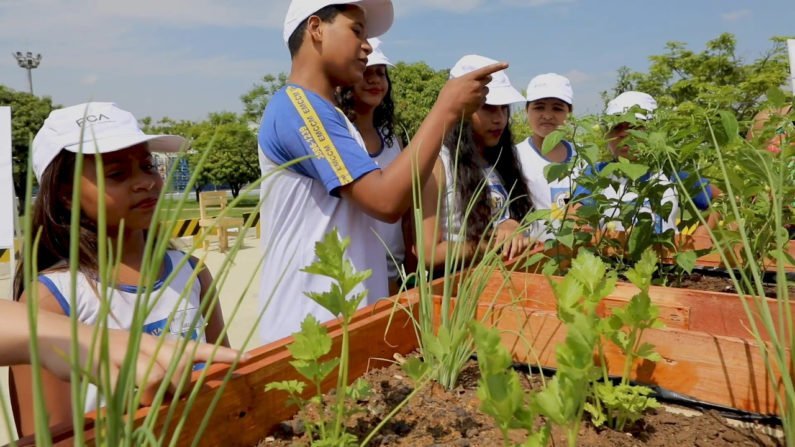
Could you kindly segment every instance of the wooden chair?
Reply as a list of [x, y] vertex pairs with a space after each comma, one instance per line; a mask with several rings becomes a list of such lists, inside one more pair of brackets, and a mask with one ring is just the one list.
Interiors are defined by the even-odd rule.
[[245, 220], [241, 217], [219, 217], [219, 214], [227, 207], [228, 203], [227, 193], [222, 191], [211, 191], [207, 192], [201, 192], [199, 196], [200, 216], [199, 224], [202, 229], [204, 236], [204, 249], [208, 251], [210, 242], [205, 232], [215, 229], [218, 238], [219, 246], [219, 251], [223, 253], [228, 250], [228, 245], [229, 229], [237, 228], [239, 233], [239, 229], [243, 227]]

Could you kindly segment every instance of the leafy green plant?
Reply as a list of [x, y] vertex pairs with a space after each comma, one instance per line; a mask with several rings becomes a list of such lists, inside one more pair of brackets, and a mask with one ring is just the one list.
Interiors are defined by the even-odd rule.
[[[740, 261], [741, 268], [728, 271], [745, 311], [750, 331], [762, 355], [770, 382], [780, 384], [781, 390], [774, 394], [781, 419], [787, 446], [795, 446], [795, 387], [790, 349], [795, 341], [795, 334], [790, 299], [791, 283], [788, 279], [786, 267], [795, 264], [795, 260], [788, 253], [789, 235], [785, 225], [791, 224], [793, 209], [792, 199], [795, 186], [792, 169], [795, 164], [795, 144], [792, 123], [793, 115], [789, 114], [778, 120], [769, 120], [760, 134], [769, 136], [778, 133], [780, 153], [774, 154], [767, 150], [768, 141], [756, 139], [747, 144], [734, 137], [721, 139], [719, 129], [705, 118], [712, 138], [711, 150], [715, 157], [719, 180], [725, 189], [726, 195], [723, 205], [723, 219], [732, 222], [708, 233], [725, 265], [736, 265]], [[765, 298], [765, 271], [774, 274], [776, 294], [775, 305]], [[786, 101], [782, 93], [772, 90], [768, 95], [771, 107], [780, 108]], [[725, 129], [735, 129], [735, 121], [728, 112], [721, 115], [725, 135], [732, 133]], [[764, 222], [757, 221], [759, 209], [746, 210], [744, 206], [755, 201], [761, 202]], [[736, 168], [732, 163], [734, 158], [749, 163]], [[693, 206], [691, 198], [687, 197], [689, 206]], [[773, 316], [773, 306], [777, 311], [777, 316]], [[732, 237], [726, 237], [729, 230]]]
[[[510, 353], [501, 345], [499, 333], [476, 324], [472, 325], [481, 373], [478, 394], [482, 402], [481, 409], [494, 418], [503, 435], [506, 445], [510, 445], [507, 435], [509, 429], [520, 428], [528, 431], [527, 445], [543, 445], [548, 441], [550, 423], [562, 427], [570, 446], [576, 445], [578, 432], [585, 412], [590, 414], [592, 423], [597, 426], [606, 425], [619, 431], [640, 418], [646, 411], [658, 407], [651, 389], [629, 383], [631, 368], [639, 358], [657, 362], [660, 358], [650, 343], [641, 342], [645, 329], [660, 327], [657, 308], [652, 305], [648, 292], [658, 261], [652, 250], [646, 250], [637, 265], [627, 272], [627, 278], [641, 290], [625, 307], [615, 309], [609, 318], [601, 318], [597, 311], [602, 300], [614, 291], [618, 278], [616, 272], [596, 256], [585, 251], [580, 252], [565, 277], [561, 281], [550, 280], [557, 302], [558, 316], [566, 328], [566, 339], [556, 347], [557, 370], [554, 378], [546, 383], [542, 390], [527, 394], [521, 388], [517, 373], [509, 369], [511, 362]], [[604, 343], [609, 341], [617, 345], [625, 357], [621, 381], [616, 385], [609, 376]], [[544, 416], [547, 422], [538, 429], [537, 416]]]
[[531, 403], [533, 396], [525, 393], [521, 386], [519, 374], [511, 368], [512, 360], [510, 353], [501, 343], [500, 333], [497, 329], [489, 329], [476, 321], [470, 325], [477, 350], [480, 374], [477, 395], [481, 403], [480, 410], [494, 419], [502, 434], [505, 447], [513, 445], [509, 438], [509, 429], [525, 429], [528, 433], [527, 439], [522, 445], [527, 447], [548, 445], [551, 431], [549, 423], [542, 424], [537, 430], [537, 420], [540, 415]]
[[[404, 370], [412, 377], [419, 378], [428, 373], [437, 383], [448, 389], [453, 389], [464, 366], [474, 352], [474, 344], [469, 327], [471, 321], [478, 318], [478, 307], [483, 308], [483, 319], [488, 318], [494, 303], [481, 300], [487, 285], [498, 275], [502, 275], [502, 284], [497, 287], [498, 291], [508, 283], [510, 271], [519, 267], [519, 262], [507, 268], [502, 255], [503, 245], [496, 239], [494, 230], [484, 232], [477, 244], [448, 241], [442, 266], [435, 270], [429, 266], [438, 264], [436, 259], [428, 259], [423, 249], [418, 249], [416, 271], [403, 278], [404, 287], [402, 291], [406, 291], [406, 284], [414, 283], [419, 302], [416, 316], [408, 307], [395, 302], [395, 308], [408, 312], [413, 323], [420, 347], [421, 358], [410, 359], [404, 365]], [[438, 241], [440, 224], [436, 223], [433, 234], [427, 234], [422, 226], [423, 214], [421, 195], [422, 187], [417, 173], [413, 174], [413, 202], [415, 206], [412, 210], [413, 233], [415, 247], [424, 247], [427, 240]], [[473, 212], [476, 202], [474, 198], [462, 205], [461, 220], [455, 241], [465, 241], [467, 232], [467, 218]], [[438, 222], [445, 218], [448, 228], [454, 228], [453, 219], [460, 218], [453, 215], [453, 210], [448, 210], [448, 215], [436, 217]], [[523, 234], [533, 224], [526, 218], [515, 231], [515, 235]], [[436, 206], [439, 210], [444, 199], [441, 187]], [[480, 182], [475, 197], [488, 186], [484, 182]], [[442, 281], [440, 291], [438, 284], [434, 284], [434, 275]], [[496, 225], [495, 216], [487, 227], [493, 229]], [[457, 168], [458, 161], [454, 159], [454, 173]], [[440, 300], [440, 306], [434, 302], [437, 296]]]
[[647, 329], [664, 327], [658, 318], [659, 311], [651, 302], [649, 291], [653, 275], [657, 268], [658, 259], [651, 249], [647, 249], [633, 268], [626, 273], [626, 277], [640, 290], [625, 307], [613, 309], [610, 317], [599, 322], [598, 329], [602, 337], [608, 339], [620, 349], [625, 358], [620, 383], [614, 384], [608, 376], [604, 351], [600, 348], [602, 375], [602, 381], [594, 384], [594, 399], [586, 408], [591, 415], [592, 422], [597, 426], [605, 424], [621, 432], [626, 426], [640, 419], [646, 410], [660, 407], [657, 401], [651, 396], [652, 390], [646, 387], [629, 384], [633, 365], [639, 359], [656, 362], [662, 358], [655, 352], [652, 344], [642, 341], [643, 332]]
[[[307, 384], [295, 380], [272, 383], [266, 386], [266, 391], [279, 390], [287, 392], [290, 396], [290, 402], [297, 405], [304, 411], [311, 404], [319, 408], [318, 415], [319, 421], [306, 420], [305, 424], [313, 446], [344, 446], [357, 444], [357, 437], [345, 431], [345, 420], [354, 410], [347, 403], [347, 399], [360, 399], [366, 397], [370, 392], [368, 383], [359, 378], [351, 387], [348, 382], [350, 323], [359, 305], [366, 296], [366, 291], [354, 293], [354, 289], [371, 275], [371, 271], [355, 272], [351, 262], [345, 258], [345, 250], [350, 242], [348, 238], [341, 240], [335, 228], [315, 245], [317, 260], [301, 271], [330, 278], [334, 282], [328, 292], [305, 292], [306, 296], [319, 304], [340, 319], [342, 328], [342, 342], [339, 357], [326, 361], [320, 359], [331, 353], [332, 341], [326, 330], [312, 315], [308, 315], [302, 324], [300, 332], [294, 334], [296, 340], [287, 347], [295, 359], [290, 364], [314, 386], [315, 396], [307, 400], [301, 397]], [[327, 416], [321, 385], [325, 378], [332, 373], [337, 368], [336, 401], [328, 408], [331, 414]], [[312, 438], [313, 434], [319, 436], [316, 440]]]

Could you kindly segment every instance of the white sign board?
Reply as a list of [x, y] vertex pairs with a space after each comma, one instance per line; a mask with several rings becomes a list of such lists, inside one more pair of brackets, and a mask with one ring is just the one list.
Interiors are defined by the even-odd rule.
[[794, 96], [795, 94], [795, 39], [789, 39], [788, 42], [789, 55], [791, 74], [791, 85]]
[[14, 222], [17, 211], [15, 204], [15, 198], [12, 173], [12, 156], [11, 111], [10, 107], [0, 107], [0, 248], [10, 248], [14, 247]]

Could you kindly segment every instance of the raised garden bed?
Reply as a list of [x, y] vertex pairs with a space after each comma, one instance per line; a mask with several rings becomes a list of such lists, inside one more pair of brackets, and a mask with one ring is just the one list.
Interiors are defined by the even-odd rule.
[[[664, 360], [656, 363], [644, 362], [636, 364], [632, 374], [634, 380], [686, 396], [707, 404], [765, 415], [776, 415], [774, 396], [779, 384], [769, 381], [759, 350], [746, 329], [748, 323], [740, 302], [735, 295], [711, 292], [653, 287], [650, 294], [668, 328], [647, 330], [643, 337], [653, 343]], [[265, 385], [275, 381], [298, 379], [285, 346], [291, 341], [287, 339], [253, 350], [253, 359], [234, 373], [217, 405], [201, 438], [201, 445], [252, 446], [274, 432], [283, 421], [290, 419], [296, 410], [285, 404], [284, 393], [264, 391]], [[503, 331], [503, 343], [511, 349], [516, 362], [546, 368], [555, 368], [554, 347], [565, 338], [565, 328], [556, 317], [554, 296], [545, 277], [533, 274], [515, 272], [506, 278], [501, 272], [492, 276], [482, 296], [478, 316]], [[373, 369], [388, 366], [395, 353], [406, 355], [417, 350], [416, 336], [408, 314], [402, 311], [395, 312], [389, 300], [358, 311], [351, 327], [350, 380], [354, 379]], [[190, 445], [228, 369], [222, 365], [215, 365], [191, 411], [176, 445]], [[602, 303], [601, 312], [606, 315], [613, 307], [624, 305], [637, 291], [633, 285], [619, 284], [614, 293]], [[133, 416], [140, 421], [152, 410], [164, 415], [175, 405], [177, 417], [182, 413], [185, 401], [177, 401], [157, 409], [143, 408]], [[617, 373], [624, 358], [616, 349], [607, 349], [607, 359], [611, 373]], [[70, 427], [58, 427], [54, 431], [56, 441], [69, 445], [73, 432]], [[331, 353], [338, 352], [341, 335], [339, 323], [326, 324], [336, 343]], [[335, 385], [331, 379], [322, 385], [325, 392]], [[85, 434], [89, 440], [94, 436], [90, 422]], [[403, 303], [417, 302], [410, 294], [402, 298]], [[768, 300], [775, 315], [777, 310], [774, 300]], [[32, 445], [32, 439], [24, 439], [21, 445]], [[440, 292], [442, 283], [438, 282], [434, 285]]]

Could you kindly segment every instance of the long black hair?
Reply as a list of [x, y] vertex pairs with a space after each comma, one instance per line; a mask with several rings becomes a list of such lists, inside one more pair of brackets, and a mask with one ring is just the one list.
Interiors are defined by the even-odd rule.
[[[388, 84], [387, 91], [380, 105], [378, 105], [374, 111], [373, 122], [374, 127], [378, 130], [386, 147], [393, 145], [395, 137], [395, 108], [392, 93], [393, 89], [388, 67], [384, 66], [386, 79]], [[338, 102], [340, 107], [351, 122], [355, 122], [357, 118], [354, 108], [355, 102], [353, 87], [344, 87], [338, 93]]]
[[[475, 201], [474, 207], [466, 219], [466, 240], [474, 242], [479, 241], [492, 220], [493, 211], [488, 198], [488, 190], [482, 186], [486, 180], [483, 170], [476, 161], [477, 148], [471, 123], [467, 121], [455, 127], [445, 138], [444, 144], [450, 151], [451, 161], [457, 162], [455, 185], [456, 189], [456, 202], [462, 211], [470, 201]], [[510, 120], [502, 134], [497, 146], [483, 150], [485, 160], [496, 170], [509, 194], [509, 209], [511, 218], [520, 221], [534, 208], [521, 172], [511, 130], [510, 131]]]
[[[41, 273], [67, 263], [69, 259], [73, 180], [75, 167], [76, 154], [62, 150], [45, 170], [39, 182], [40, 187], [33, 206], [32, 227], [35, 231], [41, 231], [40, 241], [38, 246], [36, 271]], [[96, 224], [81, 211], [79, 238], [78, 266], [81, 272], [95, 276], [98, 269], [98, 234]], [[24, 279], [24, 261], [20, 261], [14, 280], [14, 300], [19, 300], [25, 288]]]

